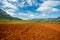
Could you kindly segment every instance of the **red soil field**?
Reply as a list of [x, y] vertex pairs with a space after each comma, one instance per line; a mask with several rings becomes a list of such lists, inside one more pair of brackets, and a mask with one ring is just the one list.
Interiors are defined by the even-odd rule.
[[60, 24], [56, 24], [46, 23], [38, 23], [40, 22], [36, 23], [38, 22], [33, 23], [32, 22], [30, 23], [17, 24], [12, 24], [4, 23], [0, 23], [0, 40], [60, 40]]

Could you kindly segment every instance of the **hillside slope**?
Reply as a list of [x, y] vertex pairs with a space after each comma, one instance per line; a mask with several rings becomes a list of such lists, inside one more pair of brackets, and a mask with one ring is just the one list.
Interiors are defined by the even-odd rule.
[[4, 19], [13, 20], [23, 20], [18, 18], [12, 17], [4, 11], [5, 10], [0, 9], [0, 19]]
[[56, 17], [58, 18], [47, 18], [37, 19], [33, 19], [30, 21], [37, 22], [55, 22], [60, 23], [60, 17]]

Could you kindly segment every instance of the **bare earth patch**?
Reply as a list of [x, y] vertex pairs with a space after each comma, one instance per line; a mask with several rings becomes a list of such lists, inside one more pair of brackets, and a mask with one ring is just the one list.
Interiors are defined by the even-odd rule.
[[60, 40], [60, 24], [56, 24], [46, 23], [38, 23], [40, 22], [36, 23], [37, 22], [33, 23], [31, 21], [31, 23], [17, 24], [12, 24], [4, 23], [0, 23], [0, 40]]

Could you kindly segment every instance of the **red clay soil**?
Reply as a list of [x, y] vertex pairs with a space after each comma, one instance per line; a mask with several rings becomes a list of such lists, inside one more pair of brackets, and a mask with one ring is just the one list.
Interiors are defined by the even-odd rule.
[[[25, 23], [25, 24], [7, 24], [7, 23], [0, 23], [0, 40], [60, 40], [60, 30], [59, 29], [60, 29], [60, 24], [50, 24], [50, 23]], [[58, 28], [56, 29], [56, 28]], [[59, 30], [59, 31], [58, 30]]]

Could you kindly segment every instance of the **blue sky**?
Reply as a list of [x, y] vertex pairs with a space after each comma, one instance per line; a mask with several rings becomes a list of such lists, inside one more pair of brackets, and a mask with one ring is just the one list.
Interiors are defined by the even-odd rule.
[[0, 8], [7, 12], [7, 14], [12, 15], [10, 16], [20, 18], [25, 20], [29, 19], [40, 18], [55, 18], [60, 16], [60, 1], [58, 0], [0, 0]]

